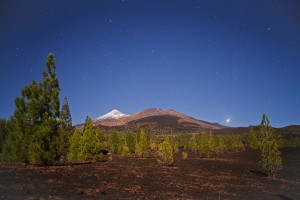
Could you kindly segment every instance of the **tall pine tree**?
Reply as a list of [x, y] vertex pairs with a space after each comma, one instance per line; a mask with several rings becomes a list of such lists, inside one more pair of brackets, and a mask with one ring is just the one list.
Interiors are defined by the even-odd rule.
[[55, 70], [55, 61], [53, 53], [49, 53], [47, 58], [46, 65], [47, 70], [43, 74], [43, 80], [40, 84], [35, 81], [23, 88], [21, 97], [17, 97], [15, 101], [16, 108], [9, 127], [9, 134], [4, 148], [6, 160], [13, 161], [47, 164], [57, 157], [57, 145], [59, 108], [60, 104], [59, 97], [60, 90], [58, 81]]

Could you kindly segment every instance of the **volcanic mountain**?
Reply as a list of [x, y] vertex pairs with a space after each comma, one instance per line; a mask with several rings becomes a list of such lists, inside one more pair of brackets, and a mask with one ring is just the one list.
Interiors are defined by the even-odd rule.
[[114, 110], [94, 120], [94, 125], [100, 127], [106, 127], [106, 128], [110, 127], [117, 128], [134, 129], [143, 128], [153, 130], [172, 130], [176, 131], [180, 130], [185, 131], [187, 130], [204, 129], [218, 130], [226, 127], [219, 124], [207, 122], [208, 121], [199, 120], [178, 112], [174, 110], [163, 110], [159, 108], [150, 108], [134, 114], [130, 115], [126, 115], [117, 110]]
[[102, 122], [107, 121], [118, 119], [128, 116], [128, 115], [125, 114], [115, 109], [110, 112], [104, 115], [99, 117], [94, 120], [94, 123], [98, 123]]

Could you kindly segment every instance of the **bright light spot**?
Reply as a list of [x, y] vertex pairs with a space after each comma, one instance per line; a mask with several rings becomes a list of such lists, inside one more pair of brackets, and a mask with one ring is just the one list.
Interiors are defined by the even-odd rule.
[[230, 118], [227, 118], [226, 121], [228, 124], [230, 122]]

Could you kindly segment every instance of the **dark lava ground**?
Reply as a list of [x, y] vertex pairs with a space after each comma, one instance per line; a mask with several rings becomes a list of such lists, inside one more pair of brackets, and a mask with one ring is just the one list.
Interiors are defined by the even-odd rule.
[[174, 166], [162, 166], [156, 163], [156, 158], [145, 158], [131, 157], [121, 158], [114, 155], [111, 161], [87, 164], [43, 167], [29, 166], [10, 166], [2, 164], [0, 167], [0, 198], [3, 199], [206, 199], [240, 199], [258, 200], [261, 199], [280, 200], [300, 199], [300, 148], [288, 148], [282, 149], [283, 161], [283, 170], [280, 171], [276, 180], [266, 178], [259, 164], [259, 153], [256, 151], [246, 151], [238, 153], [230, 153], [208, 159], [201, 159], [197, 153], [190, 153], [188, 160], [182, 160], [181, 153], [175, 156], [174, 162]]

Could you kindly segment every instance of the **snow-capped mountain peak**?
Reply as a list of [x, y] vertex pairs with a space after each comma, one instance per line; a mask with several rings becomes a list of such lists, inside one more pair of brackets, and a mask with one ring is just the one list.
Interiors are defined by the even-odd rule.
[[95, 123], [96, 122], [104, 121], [114, 119], [119, 119], [126, 116], [129, 116], [125, 114], [115, 109], [111, 111], [110, 112], [95, 119]]

